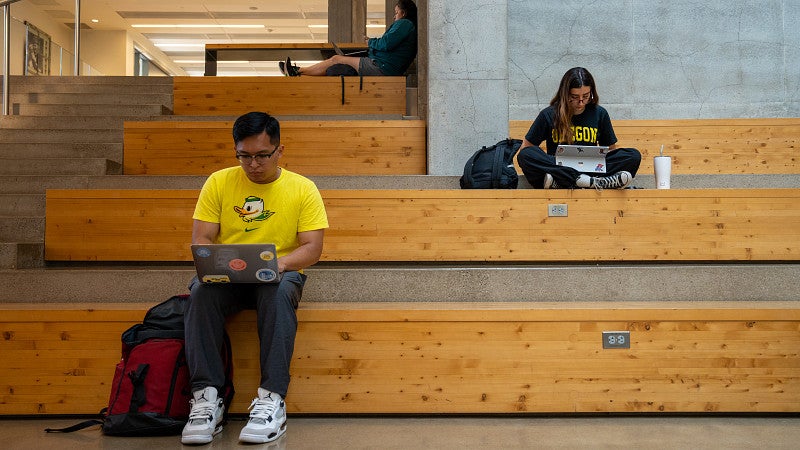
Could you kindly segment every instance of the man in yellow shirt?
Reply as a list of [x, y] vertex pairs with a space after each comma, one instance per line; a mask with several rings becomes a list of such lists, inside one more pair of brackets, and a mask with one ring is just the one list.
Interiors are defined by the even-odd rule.
[[279, 122], [264, 112], [251, 112], [238, 117], [233, 126], [234, 153], [241, 165], [214, 172], [201, 189], [193, 218], [192, 244], [229, 243], [274, 243], [277, 249], [279, 271], [283, 274], [279, 284], [203, 284], [195, 278], [190, 285], [191, 294], [184, 317], [187, 362], [189, 366], [193, 394], [190, 417], [182, 433], [183, 444], [202, 444], [211, 442], [214, 435], [220, 431], [225, 406], [219, 394], [225, 381], [224, 366], [218, 350], [222, 348], [225, 318], [244, 309], [256, 309], [260, 344], [261, 381], [252, 404], [249, 421], [240, 434], [240, 442], [265, 443], [279, 438], [286, 431], [286, 414], [284, 401], [289, 385], [289, 370], [297, 327], [296, 311], [306, 278], [301, 269], [317, 263], [322, 252], [324, 229], [329, 227], [322, 197], [313, 182], [278, 165], [284, 149], [280, 142]]

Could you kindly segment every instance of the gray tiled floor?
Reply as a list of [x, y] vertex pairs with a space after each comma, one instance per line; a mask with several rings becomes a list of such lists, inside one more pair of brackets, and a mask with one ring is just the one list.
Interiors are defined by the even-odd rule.
[[[412, 418], [380, 417], [335, 417], [315, 418], [290, 416], [286, 435], [275, 443], [247, 447], [276, 450], [328, 449], [560, 449], [760, 449], [800, 449], [800, 417], [626, 417], [418, 417]], [[43, 428], [69, 426], [78, 421], [67, 419], [44, 419], [16, 420], [0, 419], [0, 446], [5, 449], [59, 449], [68, 450], [168, 448], [181, 448], [179, 437], [139, 438], [104, 437], [96, 427], [69, 434], [46, 434]], [[244, 419], [233, 419], [211, 444], [196, 448], [221, 449], [246, 447], [238, 442], [238, 434]]]

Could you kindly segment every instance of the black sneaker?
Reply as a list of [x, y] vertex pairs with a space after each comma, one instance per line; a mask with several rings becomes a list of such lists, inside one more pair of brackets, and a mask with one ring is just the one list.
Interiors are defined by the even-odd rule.
[[284, 68], [285, 72], [288, 76], [293, 77], [299, 76], [301, 75], [299, 69], [297, 66], [292, 64], [291, 59], [290, 57], [287, 57]]
[[604, 177], [593, 177], [591, 186], [599, 190], [606, 189], [625, 189], [632, 181], [633, 177], [628, 171], [621, 171], [612, 175]]
[[285, 62], [283, 61], [281, 61], [278, 63], [280, 72], [285, 76], [289, 76], [285, 68]]

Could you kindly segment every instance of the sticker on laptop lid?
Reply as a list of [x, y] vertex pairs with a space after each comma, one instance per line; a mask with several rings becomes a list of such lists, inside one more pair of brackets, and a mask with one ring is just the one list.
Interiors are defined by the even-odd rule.
[[276, 271], [266, 268], [262, 268], [257, 271], [255, 275], [258, 280], [262, 282], [269, 282], [274, 281], [277, 277]]
[[230, 279], [228, 275], [204, 275], [202, 281], [204, 283], [229, 283]]
[[231, 269], [235, 271], [241, 271], [245, 269], [247, 267], [247, 263], [243, 259], [235, 258], [237, 259], [232, 259], [228, 264]]

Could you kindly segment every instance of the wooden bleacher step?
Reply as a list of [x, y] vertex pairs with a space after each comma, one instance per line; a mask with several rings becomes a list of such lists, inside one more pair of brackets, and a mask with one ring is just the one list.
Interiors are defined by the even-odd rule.
[[[301, 305], [287, 409], [292, 414], [393, 413], [416, 414], [467, 413], [738, 413], [797, 412], [800, 379], [795, 375], [800, 364], [800, 311], [795, 301], [736, 304], [691, 302], [682, 304], [578, 303], [569, 308], [557, 303], [433, 304], [373, 304]], [[0, 397], [0, 414], [94, 414], [107, 403], [113, 369], [120, 356], [119, 336], [126, 328], [140, 321], [150, 304], [119, 305], [51, 304], [0, 304], [0, 327], [3, 331], [0, 350], [7, 358], [0, 371], [9, 388]], [[236, 394], [230, 412], [245, 414], [251, 398], [248, 394], [259, 382], [254, 311], [245, 311], [229, 319], [227, 327], [232, 338]], [[602, 349], [602, 331], [629, 331], [630, 349]]]
[[[800, 158], [797, 153], [800, 148], [800, 118], [757, 118], [753, 119], [686, 119], [664, 120], [613, 120], [613, 126], [621, 147], [636, 147], [642, 154], [640, 173], [653, 174], [653, 157], [659, 154], [662, 144], [666, 155], [673, 156], [673, 174], [800, 174]], [[510, 121], [510, 136], [522, 139], [531, 125], [531, 121]]]
[[179, 115], [230, 115], [237, 116], [249, 111], [265, 111], [273, 115], [377, 114], [406, 115], [406, 77], [381, 76], [377, 77], [363, 77], [363, 81], [358, 77], [345, 77], [344, 82], [338, 77], [174, 77], [174, 114]]
[[[420, 120], [283, 120], [281, 124], [281, 142], [285, 147], [281, 162], [282, 167], [306, 175], [384, 175], [425, 174], [427, 159], [425, 122]], [[225, 121], [126, 121], [124, 125], [124, 173], [128, 175], [207, 175], [212, 172], [235, 164], [231, 130], [233, 123], [233, 119]]]
[[[703, 189], [699, 190], [482, 190], [322, 190], [331, 226], [327, 231], [322, 261], [484, 261], [503, 262], [728, 261], [796, 261], [800, 258], [798, 222], [800, 218], [800, 189]], [[191, 190], [47, 190], [46, 260], [60, 261], [188, 261], [192, 214], [198, 192]], [[568, 217], [548, 217], [549, 204], [564, 204], [568, 209]]]

